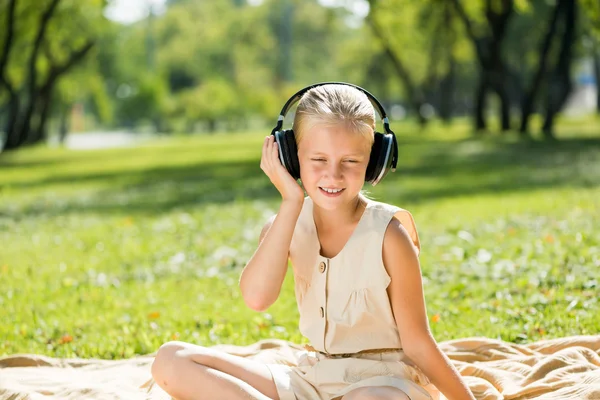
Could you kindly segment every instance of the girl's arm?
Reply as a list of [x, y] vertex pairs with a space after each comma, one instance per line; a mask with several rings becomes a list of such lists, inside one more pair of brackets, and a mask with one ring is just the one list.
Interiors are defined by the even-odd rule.
[[449, 400], [476, 400], [449, 359], [439, 348], [430, 331], [425, 304], [420, 266], [416, 250], [407, 230], [394, 218], [386, 230], [383, 246], [383, 260], [386, 269], [391, 278], [391, 282], [387, 289], [404, 351], [408, 356], [446, 397]]
[[245, 303], [251, 308], [257, 311], [264, 311], [278, 298], [287, 270], [289, 251], [292, 235], [304, 201], [304, 191], [281, 163], [278, 154], [278, 148], [273, 135], [264, 137], [260, 167], [280, 193], [282, 197], [279, 213], [272, 217], [263, 228], [259, 240], [259, 246], [243, 270], [240, 279], [239, 284]]
[[246, 304], [251, 308], [257, 311], [264, 311], [276, 301], [286, 274], [291, 240], [296, 223], [302, 207], [302, 203], [295, 201], [287, 201], [283, 200], [278, 214], [269, 219], [263, 228], [259, 240], [259, 245], [256, 251], [242, 271], [239, 283], [242, 295]]

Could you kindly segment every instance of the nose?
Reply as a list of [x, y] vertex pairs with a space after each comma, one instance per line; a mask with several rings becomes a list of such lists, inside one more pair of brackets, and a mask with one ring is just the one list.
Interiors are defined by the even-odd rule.
[[343, 173], [342, 166], [336, 163], [332, 163], [329, 165], [331, 165], [328, 172], [330, 176], [331, 179], [335, 181], [341, 181], [343, 177]]

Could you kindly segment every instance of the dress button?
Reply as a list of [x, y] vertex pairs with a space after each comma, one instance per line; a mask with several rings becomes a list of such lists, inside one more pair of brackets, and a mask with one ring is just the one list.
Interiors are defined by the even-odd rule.
[[326, 268], [326, 264], [325, 262], [321, 262], [319, 265], [319, 270], [322, 274], [324, 272]]
[[324, 317], [324, 308], [322, 307], [320, 307], [320, 313], [321, 317]]

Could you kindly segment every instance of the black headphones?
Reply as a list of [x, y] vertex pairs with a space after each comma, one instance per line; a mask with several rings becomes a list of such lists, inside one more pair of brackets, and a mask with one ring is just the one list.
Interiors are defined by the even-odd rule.
[[295, 137], [293, 130], [282, 130], [283, 121], [290, 107], [298, 101], [304, 93], [313, 88], [324, 85], [335, 84], [350, 86], [362, 91], [369, 99], [382, 118], [385, 134], [375, 132], [373, 145], [371, 149], [370, 157], [365, 176], [365, 181], [370, 183], [374, 186], [382, 180], [390, 169], [395, 172], [398, 156], [398, 148], [394, 132], [390, 130], [387, 116], [383, 107], [375, 97], [366, 90], [356, 85], [342, 82], [323, 82], [308, 86], [299, 91], [288, 100], [283, 107], [280, 113], [276, 127], [272, 130], [271, 134], [275, 136], [278, 147], [281, 163], [296, 180], [300, 179], [300, 167], [298, 159], [298, 154]]

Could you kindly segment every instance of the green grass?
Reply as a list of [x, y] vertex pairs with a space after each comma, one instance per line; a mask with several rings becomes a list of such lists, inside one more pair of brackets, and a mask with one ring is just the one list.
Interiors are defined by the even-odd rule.
[[[58, 356], [120, 358], [153, 352], [165, 341], [176, 339], [206, 345], [221, 343], [248, 344], [268, 336], [305, 343], [297, 329], [297, 312], [290, 269], [280, 299], [264, 314], [245, 307], [237, 285], [239, 273], [254, 250], [262, 224], [278, 208], [280, 196], [258, 166], [264, 132], [235, 134], [161, 139], [136, 148], [86, 151], [37, 148], [0, 155], [0, 355], [29, 352]], [[583, 122], [563, 120], [558, 128], [559, 143], [517, 140], [515, 136], [492, 135], [474, 139], [463, 122], [448, 128], [435, 124], [422, 133], [409, 123], [395, 125], [400, 147], [399, 169], [376, 187], [366, 186], [373, 198], [409, 209], [415, 217], [422, 243], [421, 261], [430, 327], [438, 342], [468, 336], [485, 336], [515, 342], [528, 342], [544, 338], [599, 332], [600, 230], [600, 121], [589, 119]]]

